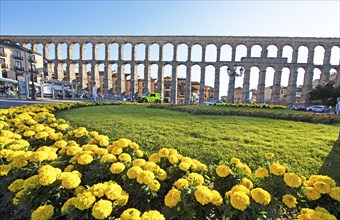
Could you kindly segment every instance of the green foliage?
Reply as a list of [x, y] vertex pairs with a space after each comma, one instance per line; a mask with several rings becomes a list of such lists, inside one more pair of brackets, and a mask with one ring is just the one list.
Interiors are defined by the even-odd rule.
[[340, 97], [340, 86], [336, 87], [334, 86], [334, 82], [329, 82], [318, 86], [310, 92], [309, 91], [310, 100], [314, 102], [315, 103], [321, 104], [329, 106], [335, 106], [337, 102], [337, 97]]

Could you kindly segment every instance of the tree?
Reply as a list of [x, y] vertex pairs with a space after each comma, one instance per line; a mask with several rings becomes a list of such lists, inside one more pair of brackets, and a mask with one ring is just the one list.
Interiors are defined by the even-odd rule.
[[336, 87], [334, 87], [334, 82], [329, 82], [318, 86], [310, 92], [309, 93], [310, 99], [313, 103], [318, 104], [326, 105], [331, 106], [335, 106], [337, 102], [337, 97], [340, 97], [340, 86]]

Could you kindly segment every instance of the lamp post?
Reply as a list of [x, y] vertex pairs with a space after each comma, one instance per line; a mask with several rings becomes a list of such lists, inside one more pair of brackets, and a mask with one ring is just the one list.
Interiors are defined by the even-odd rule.
[[29, 53], [30, 69], [31, 75], [32, 89], [32, 93], [31, 98], [32, 100], [36, 100], [36, 93], [34, 81], [33, 64], [32, 66], [33, 57], [33, 53], [31, 50]]
[[229, 77], [228, 95], [228, 102], [230, 103], [234, 103], [234, 97], [235, 79], [237, 77], [241, 77], [243, 74], [244, 69], [241, 67], [239, 70], [239, 74], [237, 71], [238, 66], [234, 64], [233, 69], [230, 69], [228, 66], [227, 73]]

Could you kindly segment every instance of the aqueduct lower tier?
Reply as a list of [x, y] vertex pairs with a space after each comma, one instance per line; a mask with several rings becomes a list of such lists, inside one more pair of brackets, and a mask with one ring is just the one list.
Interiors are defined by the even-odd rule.
[[[47, 62], [45, 67], [53, 74], [55, 79], [64, 79], [71, 80], [75, 79], [75, 65], [78, 66], [80, 85], [84, 86], [87, 72], [86, 65], [91, 64], [91, 75], [92, 83], [96, 83], [99, 78], [99, 72], [98, 65], [104, 65], [104, 95], [109, 97], [109, 90], [112, 85], [112, 65], [116, 65], [117, 77], [117, 90], [114, 95], [120, 99], [125, 93], [125, 66], [130, 65], [131, 78], [130, 83], [131, 92], [136, 92], [137, 65], [144, 64], [144, 83], [143, 92], [150, 91], [150, 79], [151, 65], [158, 65], [157, 92], [164, 93], [164, 67], [168, 65], [172, 66], [171, 103], [177, 103], [177, 85], [178, 67], [182, 65], [186, 66], [185, 103], [190, 103], [191, 97], [191, 67], [196, 65], [200, 66], [200, 81], [199, 102], [203, 103], [204, 89], [206, 78], [206, 67], [211, 66], [215, 67], [214, 84], [214, 98], [218, 99], [220, 95], [220, 80], [221, 68], [227, 66], [231, 68], [235, 65], [244, 67], [243, 90], [243, 100], [248, 99], [250, 82], [250, 68], [256, 66], [259, 70], [259, 77], [257, 90], [258, 94], [257, 99], [258, 103], [264, 103], [266, 68], [271, 67], [275, 70], [271, 98], [271, 104], [281, 104], [280, 95], [282, 68], [289, 68], [289, 80], [287, 90], [287, 104], [291, 105], [296, 103], [297, 79], [298, 69], [301, 68], [305, 71], [301, 99], [304, 104], [308, 103], [308, 92], [312, 90], [313, 76], [314, 69], [319, 69], [321, 73], [320, 78], [320, 83], [328, 82], [330, 78], [330, 70], [339, 73], [340, 60], [331, 63], [331, 57], [335, 53], [340, 53], [340, 38], [271, 37], [246, 37], [224, 36], [18, 36], [2, 35], [0, 39], [8, 39], [23, 46], [30, 45], [32, 50], [38, 52], [38, 46], [42, 46], [42, 55]], [[235, 77], [230, 77], [228, 88], [228, 101], [233, 103], [234, 97]], [[315, 49], [322, 47], [323, 62], [318, 64], [314, 63]], [[215, 48], [215, 56], [213, 60], [206, 60], [206, 52], [211, 46]], [[104, 59], [98, 59], [98, 45], [104, 45], [105, 53]], [[144, 45], [143, 52], [145, 58], [139, 59], [137, 55], [137, 49], [140, 45]], [[116, 44], [117, 58], [111, 59], [111, 46]], [[171, 59], [165, 59], [165, 49], [166, 45], [170, 45]], [[201, 59], [197, 60], [191, 59], [198, 45]], [[91, 52], [92, 58], [86, 59], [86, 49], [88, 44], [92, 45]], [[150, 50], [155, 47], [159, 57], [155, 59], [150, 57]], [[50, 57], [49, 48], [53, 43], [55, 47], [54, 58]], [[306, 51], [305, 61], [301, 62], [299, 56], [301, 56], [301, 47]], [[178, 53], [183, 51], [183, 44], [186, 58], [182, 60], [178, 59]], [[75, 45], [79, 48], [79, 57], [75, 58], [73, 54]], [[66, 45], [67, 56], [62, 58], [62, 45]], [[126, 47], [130, 49], [131, 57], [125, 59]], [[237, 54], [240, 46], [246, 52], [241, 56]], [[255, 57], [253, 51], [254, 47], [261, 52]], [[66, 77], [63, 73], [62, 64], [66, 64]], [[268, 51], [274, 48], [274, 52], [269, 55]], [[228, 59], [222, 58], [229, 52]], [[340, 78], [337, 73], [338, 83]]]

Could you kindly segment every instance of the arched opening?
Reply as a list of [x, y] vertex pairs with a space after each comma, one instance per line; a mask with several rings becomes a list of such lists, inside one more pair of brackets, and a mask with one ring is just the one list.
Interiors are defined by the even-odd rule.
[[184, 62], [188, 60], [188, 46], [186, 44], [182, 43], [183, 44], [178, 45], [177, 50], [177, 61], [182, 61]]
[[151, 45], [150, 46], [150, 55], [149, 53], [150, 59], [148, 60], [153, 61], [158, 61], [160, 60], [159, 55], [160, 46], [158, 44], [154, 43]]
[[54, 43], [50, 43], [49, 45], [48, 43], [48, 52], [49, 50], [48, 59], [50, 59], [51, 60], [56, 59], [55, 54], [55, 44]]
[[264, 99], [265, 103], [270, 103], [273, 86], [274, 76], [275, 71], [274, 68], [270, 67], [267, 67], [266, 70], [265, 88], [265, 94]]
[[220, 83], [219, 87], [220, 95], [220, 99], [225, 102], [227, 102], [227, 98], [228, 92], [227, 94], [228, 89], [229, 79], [227, 72], [227, 70], [228, 66], [222, 66], [220, 69]]
[[297, 73], [298, 73], [297, 76], [297, 80], [296, 97], [296, 103], [302, 103], [303, 99], [302, 101], [302, 90], [304, 83], [304, 77], [306, 73], [305, 74], [305, 69], [301, 68], [298, 68]]
[[185, 99], [186, 85], [186, 73], [187, 67], [184, 65], [179, 65], [177, 68], [177, 100], [178, 104], [184, 104]]
[[235, 61], [240, 62], [242, 57], [246, 57], [247, 55], [247, 50], [246, 46], [241, 44], [242, 45], [238, 45], [236, 48], [236, 50]]
[[298, 50], [298, 57], [297, 62], [300, 63], [307, 63], [308, 53], [308, 48], [305, 46], [300, 46]]
[[91, 60], [93, 59], [92, 54], [93, 50], [93, 46], [92, 43], [86, 43], [85, 46], [85, 55], [84, 53], [85, 57], [85, 60]]
[[220, 60], [223, 61], [231, 61], [232, 57], [232, 48], [231, 46], [226, 44], [227, 45], [224, 45], [221, 47], [220, 54], [221, 52], [220, 56]]
[[174, 53], [174, 45], [169, 43], [168, 43], [164, 45], [163, 48], [162, 61], [173, 61]]
[[157, 81], [159, 80], [158, 77], [158, 65], [156, 64], [152, 64], [150, 67], [150, 91], [152, 92], [156, 92], [157, 90]]
[[255, 45], [251, 47], [251, 57], [261, 57], [262, 47], [259, 45]]
[[70, 58], [74, 60], [79, 60], [80, 58], [80, 44], [78, 43], [74, 44], [72, 46], [72, 53], [73, 57]]
[[132, 60], [131, 56], [132, 52], [132, 45], [129, 43], [125, 43], [123, 46], [123, 55], [122, 59], [125, 61]]
[[316, 46], [314, 50], [314, 56], [313, 63], [316, 65], [321, 65], [323, 64], [325, 49], [321, 46]]
[[66, 43], [62, 43], [58, 45], [58, 56], [60, 55], [62, 56], [58, 57], [58, 59], [65, 60], [68, 58], [67, 55], [67, 53], [68, 47]]
[[331, 50], [330, 64], [331, 63], [333, 65], [340, 65], [340, 47], [336, 46], [333, 46]]
[[173, 70], [171, 65], [170, 64], [166, 64], [168, 65], [163, 66], [164, 77], [163, 84], [164, 82], [164, 86], [163, 101], [166, 103], [170, 103], [171, 93], [171, 88], [172, 76], [172, 72]]
[[196, 62], [201, 62], [202, 60], [202, 46], [197, 44], [192, 46], [191, 55], [191, 61]]
[[278, 48], [274, 45], [269, 45], [267, 48], [268, 53], [267, 56], [268, 57], [275, 57], [273, 58], [277, 57]]
[[212, 44], [210, 44], [206, 46], [205, 61], [208, 62], [216, 62], [217, 56], [217, 49], [216, 45]]
[[313, 73], [313, 79], [312, 83], [313, 81], [312, 85], [313, 85], [312, 87], [313, 89], [320, 84], [321, 72], [322, 71], [318, 68], [314, 68]]
[[287, 58], [287, 62], [290, 63], [292, 62], [292, 56], [293, 50], [291, 46], [289, 45], [287, 45], [283, 47], [282, 57], [285, 58]]
[[100, 43], [96, 45], [97, 49], [96, 52], [97, 50], [97, 57], [94, 59], [99, 60], [105, 60], [105, 53], [106, 55], [105, 45], [104, 43]]
[[114, 43], [110, 45], [109, 49], [110, 51], [110, 55], [109, 60], [116, 60], [117, 62], [118, 58], [119, 51], [119, 47], [118, 43]]
[[135, 48], [135, 58], [133, 58], [134, 60], [143, 61], [146, 59], [146, 45], [144, 44], [137, 44]]
[[199, 100], [200, 83], [201, 67], [198, 65], [193, 65], [191, 68], [191, 98], [190, 102], [194, 104], [197, 104]]

